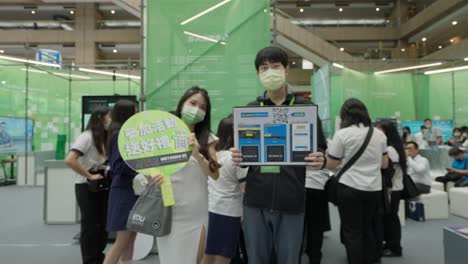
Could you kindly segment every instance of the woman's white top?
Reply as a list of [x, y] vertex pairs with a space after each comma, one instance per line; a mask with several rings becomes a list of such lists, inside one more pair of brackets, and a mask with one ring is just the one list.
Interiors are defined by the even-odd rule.
[[320, 190], [324, 190], [324, 187], [330, 176], [330, 172], [327, 170], [318, 170], [314, 169], [306, 168], [306, 172], [305, 187], [307, 188]]
[[[75, 141], [71, 149], [71, 150], [76, 152], [80, 154], [78, 160], [81, 166], [86, 170], [91, 169], [94, 165], [98, 165], [103, 164], [106, 160], [106, 156], [99, 153], [94, 144], [91, 131], [87, 130], [82, 132]], [[78, 184], [87, 183], [87, 179], [83, 176], [77, 173], [76, 173], [74, 177], [75, 179], [75, 183]]]
[[240, 187], [240, 181], [246, 177], [249, 168], [243, 168], [233, 165], [230, 151], [221, 151], [217, 153], [217, 160], [221, 167], [219, 171], [219, 179], [213, 180], [210, 176], [208, 179], [209, 201], [209, 212], [227, 216], [238, 217], [242, 216], [242, 210], [243, 194]]
[[[352, 188], [363, 191], [378, 191], [382, 189], [382, 184], [381, 169], [383, 156], [387, 154], [386, 137], [382, 131], [375, 129], [368, 145], [363, 153], [353, 166], [346, 171], [341, 177], [339, 182]], [[338, 160], [342, 160], [342, 165], [346, 164], [361, 147], [368, 132], [369, 128], [360, 124], [359, 126], [355, 125], [341, 129], [335, 133], [334, 137], [328, 148], [328, 156], [333, 159]]]

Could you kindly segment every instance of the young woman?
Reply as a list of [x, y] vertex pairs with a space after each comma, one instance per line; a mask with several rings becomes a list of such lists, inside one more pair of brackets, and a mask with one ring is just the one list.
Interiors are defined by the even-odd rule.
[[103, 165], [107, 159], [106, 152], [107, 130], [110, 124], [109, 109], [105, 108], [97, 108], [91, 115], [85, 131], [79, 135], [64, 162], [77, 173], [75, 183], [75, 192], [81, 215], [80, 245], [83, 263], [102, 263], [104, 256], [103, 252], [107, 243], [107, 234], [105, 229], [108, 191], [91, 192], [88, 187], [88, 181], [100, 180], [104, 175], [90, 173], [90, 169], [96, 166]]
[[387, 138], [387, 150], [389, 159], [393, 162], [395, 172], [391, 180], [392, 184], [392, 187], [390, 199], [390, 209], [383, 219], [383, 237], [384, 243], [382, 255], [385, 257], [402, 257], [401, 236], [401, 226], [398, 215], [399, 207], [403, 189], [403, 174], [407, 174], [407, 168], [406, 155], [403, 143], [400, 138], [395, 124], [388, 120], [384, 120], [375, 126], [383, 131]]
[[449, 146], [460, 147], [464, 143], [465, 139], [462, 134], [462, 132], [460, 128], [454, 128], [453, 131], [452, 136], [453, 134], [452, 138], [449, 139], [448, 144]]
[[246, 176], [248, 168], [244, 169], [238, 166], [232, 165], [230, 149], [234, 146], [233, 127], [233, 121], [232, 117], [228, 117], [221, 120], [218, 127], [218, 135], [219, 141], [216, 146], [217, 154], [217, 159], [221, 166], [219, 173], [220, 177], [216, 180], [209, 178], [208, 182], [209, 196], [209, 220], [207, 240], [207, 244], [203, 263], [209, 264], [213, 263], [220, 264], [229, 264], [231, 260], [235, 255], [238, 247], [241, 226], [242, 204], [243, 198], [240, 183]]
[[[382, 187], [381, 168], [387, 168], [388, 164], [386, 137], [381, 131], [374, 129], [369, 143], [360, 157], [340, 178], [338, 189], [338, 205], [341, 221], [342, 238], [347, 252], [348, 263], [353, 264], [371, 263], [375, 260], [376, 244], [375, 233], [373, 229]], [[347, 163], [361, 147], [371, 126], [371, 121], [366, 106], [357, 99], [353, 98], [345, 101], [341, 109], [340, 116], [342, 121], [340, 130], [336, 132], [332, 141], [328, 147], [326, 168], [334, 169], [343, 162], [343, 164]]]
[[116, 103], [111, 113], [112, 122], [109, 131], [109, 138], [107, 146], [109, 156], [110, 174], [112, 181], [110, 189], [108, 208], [107, 229], [108, 232], [116, 232], [117, 234], [115, 242], [106, 256], [103, 264], [117, 264], [120, 258], [121, 263], [131, 263], [133, 252], [133, 247], [136, 233], [131, 231], [126, 230], [127, 219], [132, 208], [137, 198], [134, 193], [132, 187], [132, 182], [137, 173], [130, 168], [123, 160], [118, 149], [118, 137], [120, 129], [127, 120], [136, 113], [136, 107], [134, 103], [130, 101], [122, 100]]
[[211, 112], [211, 106], [207, 91], [194, 85], [183, 95], [177, 106], [176, 113], [188, 126], [192, 133], [189, 137], [189, 143], [192, 147], [192, 156], [184, 168], [171, 176], [171, 180], [174, 194], [175, 202], [172, 213], [172, 226], [170, 235], [156, 238], [161, 263], [179, 264], [196, 263], [201, 263], [205, 249], [205, 245], [208, 222], [208, 199], [207, 176], [215, 180], [219, 177], [219, 164], [217, 163], [215, 146], [218, 138], [210, 132]]

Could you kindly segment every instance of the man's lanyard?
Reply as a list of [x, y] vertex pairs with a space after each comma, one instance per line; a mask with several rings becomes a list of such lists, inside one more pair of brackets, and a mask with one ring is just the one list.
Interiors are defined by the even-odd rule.
[[[294, 105], [295, 99], [295, 95], [290, 101], [289, 106], [290, 106]], [[260, 103], [260, 107], [261, 105], [262, 107], [266, 105], [264, 103], [262, 100]]]
[[[280, 173], [280, 166], [273, 166], [269, 165], [271, 166], [260, 166], [260, 172], [263, 173]], [[295, 96], [290, 100], [289, 105], [290, 106], [294, 105], [295, 100]], [[261, 107], [265, 106], [264, 102], [262, 101], [261, 100], [260, 105]]]

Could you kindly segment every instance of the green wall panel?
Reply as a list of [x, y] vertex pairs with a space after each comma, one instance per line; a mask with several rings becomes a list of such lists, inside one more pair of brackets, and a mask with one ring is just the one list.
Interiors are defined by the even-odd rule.
[[[233, 106], [244, 105], [258, 96], [263, 90], [260, 85], [255, 74], [254, 61], [257, 51], [270, 44], [270, 30], [269, 0], [234, 0], [187, 24], [181, 26], [181, 22], [222, 1], [216, 0], [152, 0], [147, 2], [147, 22], [146, 63], [147, 70], [146, 74], [147, 104], [148, 109], [175, 110], [178, 101], [183, 93], [192, 86], [197, 85], [208, 90], [212, 103], [212, 129], [216, 128], [219, 120], [231, 112]], [[204, 40], [188, 35], [192, 33], [227, 43], [225, 45]]]

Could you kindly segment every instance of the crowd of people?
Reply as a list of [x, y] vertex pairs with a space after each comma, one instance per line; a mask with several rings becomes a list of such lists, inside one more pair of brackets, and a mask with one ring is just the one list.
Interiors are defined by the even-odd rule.
[[[402, 139], [393, 123], [384, 120], [373, 127], [367, 108], [360, 100], [352, 98], [345, 101], [340, 112], [342, 123], [329, 144], [325, 138], [320, 119], [317, 119], [317, 152], [309, 154], [305, 159], [305, 166], [241, 166], [242, 153], [234, 147], [233, 120], [231, 115], [221, 120], [216, 135], [211, 132], [211, 106], [209, 94], [205, 89], [193, 86], [181, 97], [174, 114], [183, 120], [192, 133], [188, 141], [193, 150], [186, 167], [170, 177], [176, 202], [172, 209], [172, 227], [169, 235], [157, 238], [160, 263], [167, 264], [209, 263], [247, 263], [259, 264], [280, 263], [300, 263], [303, 249], [311, 264], [320, 263], [323, 258], [321, 251], [324, 231], [331, 230], [326, 186], [331, 171], [341, 169], [363, 146], [363, 152], [353, 165], [342, 174], [338, 188], [338, 207], [341, 225], [341, 240], [346, 249], [348, 264], [380, 263], [382, 257], [400, 257], [404, 254], [401, 244], [401, 228], [398, 213], [403, 185], [403, 175], [409, 174], [422, 193], [429, 193], [432, 180], [428, 161], [418, 153], [419, 144], [413, 140]], [[132, 182], [137, 173], [127, 166], [118, 150], [117, 141], [120, 128], [136, 111], [135, 103], [120, 100], [112, 109], [96, 109], [91, 116], [87, 129], [79, 136], [65, 161], [79, 175], [76, 180], [76, 195], [81, 213], [81, 236], [80, 241], [83, 263], [131, 263], [136, 233], [126, 229], [127, 218], [137, 198], [132, 189]], [[255, 59], [256, 73], [265, 89], [265, 93], [247, 105], [251, 106], [312, 105], [311, 100], [295, 95], [286, 80], [288, 73], [288, 54], [280, 48], [268, 47], [259, 51]], [[102, 179], [105, 175], [90, 173], [94, 164], [104, 164], [107, 159], [110, 167], [108, 177], [111, 181], [109, 192], [92, 192], [88, 187], [89, 182]], [[440, 134], [426, 123], [428, 131], [424, 135], [429, 144], [440, 144]], [[110, 250], [104, 255], [108, 232], [116, 232], [117, 238]], [[159, 175], [148, 175], [159, 187], [165, 180]], [[450, 152], [460, 160], [462, 153]], [[367, 137], [368, 145], [362, 145]], [[468, 174], [464, 166], [461, 172]]]

